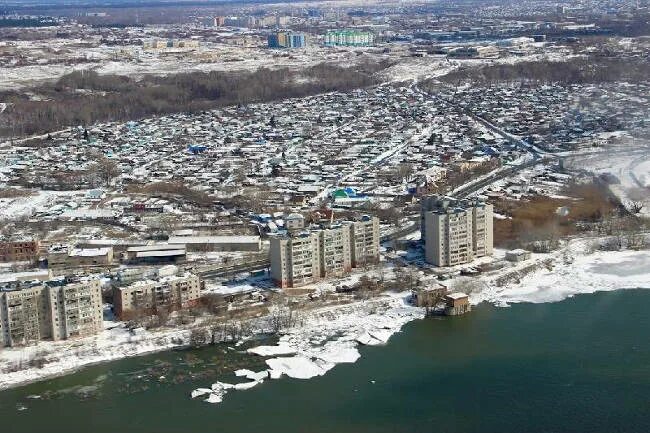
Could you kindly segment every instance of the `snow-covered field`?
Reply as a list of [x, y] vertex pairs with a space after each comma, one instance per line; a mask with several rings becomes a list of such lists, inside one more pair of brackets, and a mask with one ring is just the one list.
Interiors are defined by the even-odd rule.
[[74, 191], [44, 191], [35, 191], [30, 195], [12, 198], [0, 198], [0, 220], [13, 220], [25, 217], [30, 217], [36, 213], [46, 211], [58, 200], [65, 197], [82, 196], [85, 192], [84, 190]]
[[611, 191], [625, 204], [632, 202], [639, 202], [643, 204], [641, 215], [650, 217], [650, 180], [650, 148], [637, 146], [633, 148], [614, 148], [610, 150], [586, 155], [578, 155], [567, 158], [568, 167], [585, 169], [597, 174], [609, 173], [617, 177], [620, 183], [610, 185]]

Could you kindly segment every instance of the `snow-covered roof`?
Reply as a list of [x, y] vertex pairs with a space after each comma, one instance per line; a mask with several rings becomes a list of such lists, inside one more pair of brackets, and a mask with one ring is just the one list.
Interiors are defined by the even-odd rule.
[[260, 243], [261, 241], [259, 236], [247, 236], [234, 235], [230, 236], [171, 236], [168, 241], [169, 244], [231, 244], [235, 243], [240, 244], [245, 244]]

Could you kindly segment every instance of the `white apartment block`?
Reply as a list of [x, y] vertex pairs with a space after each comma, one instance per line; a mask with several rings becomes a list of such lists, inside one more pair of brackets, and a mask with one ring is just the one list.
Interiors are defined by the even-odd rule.
[[475, 258], [491, 255], [493, 251], [493, 209], [492, 205], [477, 201], [464, 200], [460, 201], [445, 197], [432, 196], [423, 198], [421, 202], [421, 232], [425, 245], [426, 261], [437, 266], [453, 266], [471, 262]]
[[103, 330], [103, 317], [101, 288], [98, 280], [71, 282], [63, 280], [52, 280], [35, 286], [7, 288], [0, 290], [0, 343], [5, 346], [20, 346], [43, 340], [60, 340], [97, 334]]
[[271, 276], [276, 285], [282, 288], [298, 287], [315, 282], [323, 278], [338, 277], [349, 273], [353, 267], [368, 263], [376, 263], [379, 259], [379, 222], [377, 218], [364, 217], [361, 221], [336, 223], [323, 228], [302, 231], [298, 234], [290, 233], [285, 236], [272, 237], [270, 249]]
[[163, 307], [173, 309], [187, 308], [195, 304], [201, 296], [201, 282], [199, 277], [193, 274], [188, 273], [180, 276], [173, 275], [147, 280], [137, 281], [127, 286], [117, 287], [114, 291], [114, 306], [116, 315], [121, 318], [130, 311], [141, 311], [154, 314], [157, 308]]

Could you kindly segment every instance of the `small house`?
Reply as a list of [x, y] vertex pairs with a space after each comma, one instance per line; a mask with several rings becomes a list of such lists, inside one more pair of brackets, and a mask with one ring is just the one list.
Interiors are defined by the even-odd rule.
[[445, 306], [444, 313], [449, 316], [460, 315], [467, 313], [471, 310], [471, 306], [469, 302], [469, 297], [467, 294], [460, 292], [455, 292], [445, 296], [444, 300], [445, 302]]

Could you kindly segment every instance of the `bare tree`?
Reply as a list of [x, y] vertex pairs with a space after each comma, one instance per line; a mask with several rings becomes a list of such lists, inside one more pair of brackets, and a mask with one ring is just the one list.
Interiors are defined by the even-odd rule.
[[415, 171], [412, 163], [400, 163], [397, 168], [397, 173], [401, 180], [410, 181]]
[[292, 324], [293, 311], [289, 303], [284, 295], [281, 295], [274, 297], [269, 308], [269, 325], [273, 333], [278, 333], [283, 329], [291, 326]]
[[195, 328], [191, 330], [189, 344], [193, 347], [198, 347], [206, 345], [211, 339], [208, 330], [204, 328]]
[[114, 178], [115, 178], [121, 174], [121, 170], [116, 162], [102, 155], [100, 156], [95, 165], [94, 169], [101, 180], [106, 186], [110, 185]]

